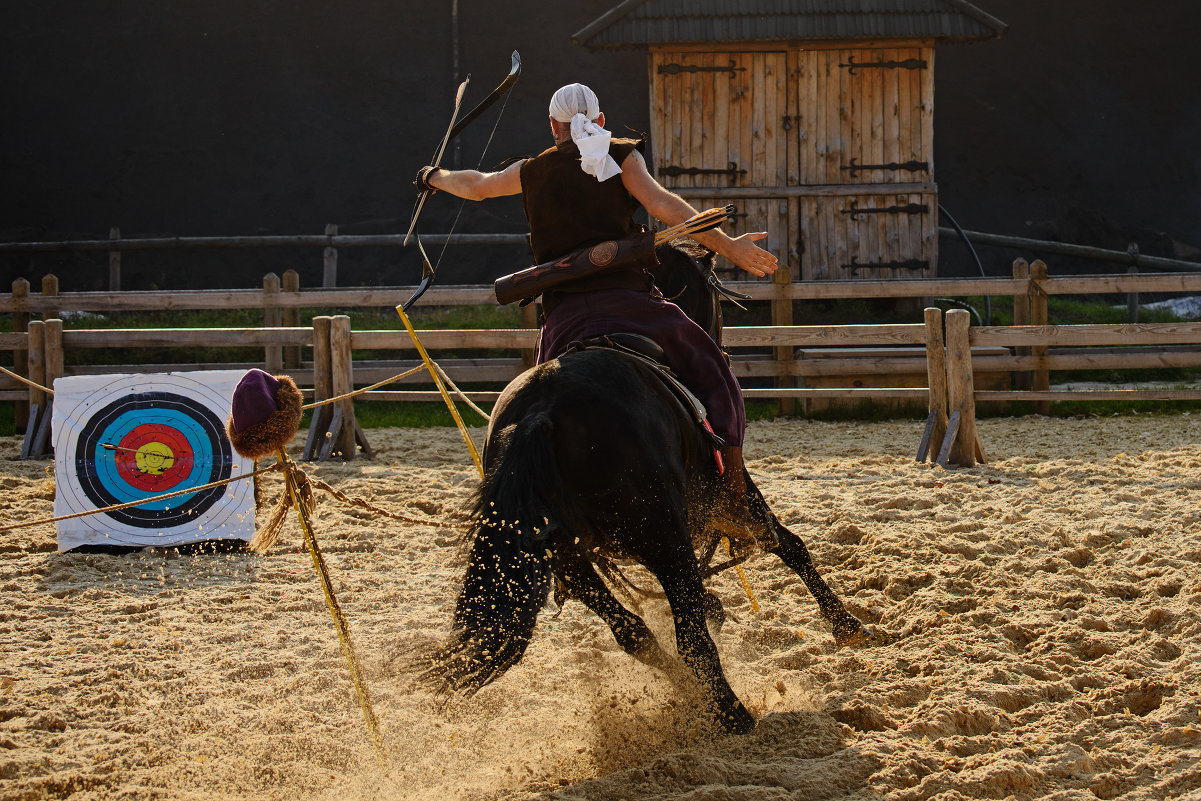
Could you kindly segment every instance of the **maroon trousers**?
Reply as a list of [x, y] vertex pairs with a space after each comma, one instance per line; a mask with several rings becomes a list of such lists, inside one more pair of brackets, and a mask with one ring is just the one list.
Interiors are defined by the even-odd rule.
[[537, 360], [539, 364], [560, 356], [572, 341], [607, 334], [626, 332], [641, 334], [654, 340], [665, 352], [668, 364], [681, 380], [705, 404], [713, 431], [731, 446], [742, 446], [745, 427], [745, 409], [739, 385], [720, 349], [678, 306], [666, 300], [657, 292], [622, 289], [609, 289], [576, 294], [563, 293], [561, 300], [548, 317], [539, 337]]

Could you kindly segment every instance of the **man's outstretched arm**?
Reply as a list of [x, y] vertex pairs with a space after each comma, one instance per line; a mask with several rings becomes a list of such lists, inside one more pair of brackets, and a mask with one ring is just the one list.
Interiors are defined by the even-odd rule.
[[[628, 192], [643, 205], [651, 216], [668, 226], [675, 225], [696, 214], [697, 210], [682, 198], [659, 184], [649, 173], [642, 155], [636, 149], [623, 161], [621, 178]], [[767, 236], [766, 232], [749, 233], [733, 238], [718, 229], [691, 235], [701, 244], [724, 256], [737, 266], [754, 275], [761, 276], [774, 273], [777, 267], [777, 257], [753, 243]]]
[[[436, 189], [446, 191], [461, 198], [476, 201], [497, 197], [521, 194], [520, 170], [524, 160], [512, 164], [500, 171], [487, 173], [474, 170], [450, 170], [439, 168], [428, 173], [425, 177], [425, 182]], [[419, 172], [419, 186], [421, 180]]]

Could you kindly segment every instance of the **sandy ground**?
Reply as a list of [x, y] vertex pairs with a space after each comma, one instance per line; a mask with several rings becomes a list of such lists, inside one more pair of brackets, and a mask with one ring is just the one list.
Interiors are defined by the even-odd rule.
[[[748, 737], [717, 735], [684, 692], [617, 649], [608, 630], [577, 603], [544, 615], [525, 660], [478, 696], [441, 705], [412, 686], [406, 656], [444, 635], [460, 569], [454, 530], [394, 522], [322, 495], [315, 522], [378, 712], [389, 763], [377, 763], [313, 567], [292, 524], [270, 554], [185, 556], [159, 550], [116, 556], [59, 554], [50, 525], [0, 535], [0, 798], [245, 799], [756, 799], [1162, 799], [1201, 796], [1201, 433], [1196, 416], [981, 420], [980, 429], [991, 464], [952, 472], [913, 462], [920, 424], [781, 421], [751, 424], [747, 447], [750, 468], [783, 521], [805, 538], [820, 568], [854, 613], [889, 637], [879, 645], [837, 651], [804, 586], [775, 559], [760, 555], [747, 564], [758, 613], [732, 573], [713, 581], [731, 616], [717, 639], [730, 682], [761, 722]], [[478, 479], [457, 431], [373, 430], [377, 460], [306, 466], [310, 474], [394, 512], [449, 522]], [[16, 462], [19, 440], [0, 440], [0, 524], [50, 516], [53, 490], [45, 462]], [[670, 643], [663, 607], [652, 600], [645, 611], [652, 626]]]

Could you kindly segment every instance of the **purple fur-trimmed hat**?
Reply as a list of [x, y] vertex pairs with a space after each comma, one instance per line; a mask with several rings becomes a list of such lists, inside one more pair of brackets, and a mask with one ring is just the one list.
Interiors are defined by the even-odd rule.
[[227, 425], [230, 440], [236, 450], [246, 458], [257, 459], [283, 448], [298, 431], [302, 412], [302, 394], [291, 377], [285, 375], [273, 376], [256, 368], [248, 371], [235, 388], [232, 405], [232, 413]]

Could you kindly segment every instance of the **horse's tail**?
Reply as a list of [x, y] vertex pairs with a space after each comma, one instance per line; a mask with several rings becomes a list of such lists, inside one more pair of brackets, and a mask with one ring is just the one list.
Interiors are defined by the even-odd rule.
[[466, 577], [455, 607], [453, 637], [440, 650], [432, 676], [446, 689], [474, 691], [495, 679], [521, 659], [533, 633], [538, 614], [552, 587], [552, 557], [547, 545], [548, 521], [556, 516], [549, 499], [557, 496], [548, 482], [555, 482], [554, 457], [551, 441], [551, 421], [545, 414], [536, 414], [507, 431], [498, 432], [504, 451], [476, 496], [473, 511], [475, 526], [471, 532]]

